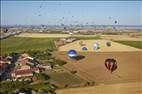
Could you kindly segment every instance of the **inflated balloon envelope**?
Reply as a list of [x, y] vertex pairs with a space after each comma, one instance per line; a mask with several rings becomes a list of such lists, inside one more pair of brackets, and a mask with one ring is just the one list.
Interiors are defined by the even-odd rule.
[[106, 42], [106, 46], [109, 47], [111, 46], [111, 42], [107, 41], [109, 42]]
[[94, 50], [96, 50], [100, 48], [99, 43], [94, 43], [93, 46]]
[[88, 50], [87, 47], [82, 47], [83, 52], [84, 51], [87, 51]]
[[85, 58], [85, 56], [81, 55], [77, 55], [77, 54], [76, 50], [71, 49], [71, 50], [68, 51], [68, 55], [71, 59], [76, 60], [80, 60]]
[[72, 58], [76, 57], [77, 56], [77, 52], [74, 50], [69, 50], [68, 52], [68, 56]]
[[105, 60], [105, 66], [111, 73], [116, 70], [118, 66], [117, 67], [117, 63], [116, 60], [112, 58], [109, 58]]

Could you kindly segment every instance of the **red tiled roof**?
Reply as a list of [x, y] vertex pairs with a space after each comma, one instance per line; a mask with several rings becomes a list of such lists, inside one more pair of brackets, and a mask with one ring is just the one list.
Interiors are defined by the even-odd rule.
[[16, 75], [29, 74], [34, 72], [35, 71], [39, 69], [37, 68], [33, 68], [29, 69], [19, 70], [15, 70], [11, 73], [15, 73], [15, 75]]
[[7, 65], [6, 63], [0, 63], [0, 69], [4, 69]]
[[2, 60], [0, 60], [0, 64], [4, 63], [8, 63], [6, 61]]

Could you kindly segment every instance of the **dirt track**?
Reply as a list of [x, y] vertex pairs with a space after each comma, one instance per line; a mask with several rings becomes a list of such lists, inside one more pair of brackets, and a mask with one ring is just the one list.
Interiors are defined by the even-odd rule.
[[[78, 54], [86, 57], [82, 59], [77, 61], [75, 60], [70, 59], [67, 55], [66, 52], [62, 52], [58, 53], [57, 57], [64, 60], [68, 62], [64, 67], [65, 67], [70, 70], [77, 70], [77, 75], [84, 79], [89, 81], [93, 81], [97, 83], [95, 84], [108, 84], [121, 83], [134, 82], [141, 81], [142, 71], [142, 52], [107, 52], [101, 52], [97, 53], [93, 52], [87, 53], [78, 53]], [[104, 62], [106, 58], [114, 58], [116, 59], [118, 64], [118, 68], [112, 73], [109, 72], [104, 65]]]

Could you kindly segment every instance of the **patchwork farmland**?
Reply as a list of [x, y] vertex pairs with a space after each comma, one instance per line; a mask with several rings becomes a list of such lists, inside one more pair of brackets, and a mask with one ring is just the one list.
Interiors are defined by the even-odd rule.
[[[123, 88], [127, 88], [129, 86], [126, 84], [130, 84], [133, 83], [139, 86], [137, 91], [139, 91], [138, 94], [140, 94], [141, 90], [140, 92], [141, 87], [140, 84], [142, 80], [142, 68], [141, 70], [142, 64], [142, 53], [141, 49], [136, 48], [126, 45], [110, 41], [112, 45], [109, 47], [106, 46], [106, 41], [108, 40], [82, 40], [85, 45], [88, 49], [87, 51], [83, 51], [82, 48], [83, 47], [79, 45], [79, 41], [76, 41], [72, 43], [67, 44], [63, 46], [59, 47], [59, 52], [57, 53], [57, 57], [64, 60], [68, 62], [64, 67], [71, 71], [73, 70], [77, 71], [76, 75], [89, 82], [95, 82], [96, 85], [104, 85], [104, 87], [106, 87], [110, 84], [115, 87], [115, 84], [118, 85], [121, 83], [120, 88], [122, 84], [127, 86]], [[104, 63], [106, 58], [114, 58], [117, 62], [118, 67], [117, 68], [114, 72], [110, 73], [105, 66]], [[76, 50], [78, 55], [84, 57], [80, 59], [79, 60], [75, 60], [68, 57], [67, 51], [69, 50], [72, 49]], [[72, 93], [77, 91], [75, 89], [71, 89], [74, 91], [71, 93], [70, 90], [62, 90], [57, 93], [58, 94], [66, 94], [68, 91], [68, 94], [73, 94], [75, 93]], [[93, 44], [97, 41], [100, 45], [100, 50], [99, 48], [96, 52], [93, 48]], [[88, 94], [93, 94], [97, 92], [97, 90], [96, 90], [89, 93]], [[81, 90], [84, 90], [84, 92], [88, 92], [90, 91], [86, 91], [82, 88]], [[88, 93], [76, 93], [79, 94], [86, 94]], [[90, 90], [89, 86], [86, 90]], [[96, 93], [99, 94], [106, 94], [102, 92], [103, 93]], [[132, 92], [135, 92], [136, 88], [135, 90]], [[124, 89], [125, 91], [127, 90], [125, 89]], [[119, 94], [121, 92], [117, 93]], [[120, 91], [122, 90], [121, 88]], [[130, 93], [125, 93], [128, 94]]]
[[[72, 43], [70, 43], [66, 45], [59, 47], [59, 51], [67, 51], [71, 49], [73, 49], [79, 52], [118, 52], [131, 51], [139, 51], [141, 50], [133, 47], [132, 47], [120, 44], [121, 43], [118, 43], [110, 41], [108, 42], [111, 42], [111, 46], [109, 47], [106, 46], [106, 42], [109, 40], [107, 40], [80, 40], [76, 41]], [[100, 47], [100, 49], [96, 50], [95, 51], [93, 47], [94, 43], [99, 43]], [[83, 51], [82, 48], [83, 47], [85, 46], [86, 47], [87, 47], [88, 50], [87, 51]], [[84, 44], [86, 45], [82, 46], [78, 43], [81, 41], [82, 41], [83, 45]]]
[[[76, 74], [82, 78], [84, 78], [86, 80], [91, 82], [94, 81], [97, 83], [95, 84], [108, 84], [128, 82], [132, 82], [141, 81], [141, 69], [142, 61], [141, 63], [142, 53], [140, 52], [124, 52], [126, 53], [120, 52], [108, 52], [92, 53], [94, 52], [84, 53], [82, 52], [77, 54], [82, 55], [85, 57], [82, 59], [77, 61], [75, 60], [70, 59], [66, 54], [66, 52], [61, 52], [63, 53], [58, 53], [58, 58], [68, 61], [69, 62], [65, 65], [63, 66], [70, 70], [76, 70], [77, 72]], [[112, 73], [110, 73], [105, 66], [104, 63], [106, 58], [115, 58], [118, 64], [118, 68]]]
[[[76, 35], [75, 37], [79, 39], [81, 39], [71, 43], [68, 43], [62, 46], [59, 46], [57, 52], [54, 42], [56, 39], [70, 37], [70, 35], [68, 36], [61, 36], [55, 37], [58, 35], [56, 34], [52, 34], [55, 36], [51, 36], [47, 34], [43, 35], [44, 36], [40, 38], [41, 34], [37, 34], [38, 36], [33, 35], [33, 37], [25, 35], [26, 36], [17, 36], [2, 40], [1, 41], [1, 52], [2, 54], [14, 52], [20, 52], [28, 50], [41, 50], [43, 51], [47, 49], [51, 49], [55, 51], [55, 57], [63, 60], [69, 62], [63, 66], [67, 71], [76, 71], [76, 73], [72, 74], [68, 72], [62, 73], [51, 72], [49, 73], [52, 78], [51, 80], [63, 88], [67, 84], [72, 86], [76, 85], [78, 86], [87, 82], [92, 83], [92, 81], [96, 85], [104, 85], [106, 88], [109, 84], [111, 88], [114, 85], [119, 86], [123, 85], [128, 84], [128, 85], [132, 83], [136, 84], [136, 85], [137, 89], [134, 90], [139, 91], [140, 91], [140, 84], [142, 80], [142, 68], [141, 70], [142, 64], [142, 56], [141, 45], [141, 41], [134, 41], [128, 40], [126, 41], [122, 40], [118, 40], [118, 39], [117, 35], [114, 35], [113, 40], [110, 40], [106, 38], [100, 39], [100, 38], [93, 35], [89, 37], [88, 37], [81, 35]], [[110, 73], [105, 66], [104, 63], [106, 58], [114, 58], [117, 62], [118, 67], [117, 68], [114, 72]], [[68, 57], [67, 51], [71, 50], [69, 49], [73, 49], [76, 50], [78, 55], [84, 57], [78, 60], [74, 60]], [[97, 42], [100, 46], [100, 49], [96, 50], [93, 49], [93, 44]], [[84, 43], [86, 48], [87, 46], [87, 51], [82, 50], [82, 46], [78, 43], [83, 40], [83, 45]], [[109, 47], [106, 46], [106, 42], [109, 40], [111, 42], [111, 46]], [[69, 92], [65, 90], [65, 93], [60, 90], [59, 89], [59, 93], [56, 94], [67, 94], [67, 92]], [[64, 73], [67, 77], [63, 79], [60, 78], [64, 77]], [[83, 94], [81, 91], [80, 93], [76, 93], [79, 94]], [[92, 91], [91, 93], [87, 93], [90, 94], [94, 94]], [[89, 91], [84, 91], [85, 93], [85, 94]], [[98, 90], [93, 91], [96, 93], [97, 91]], [[56, 78], [58, 75], [59, 79]], [[87, 90], [90, 89], [88, 86]], [[75, 94], [73, 93], [68, 93], [69, 94]], [[98, 86], [98, 88], [102, 88], [100, 87]], [[81, 90], [83, 89], [85, 88], [81, 88]], [[139, 87], [137, 87], [138, 84]], [[48, 35], [49, 37], [46, 36]]]

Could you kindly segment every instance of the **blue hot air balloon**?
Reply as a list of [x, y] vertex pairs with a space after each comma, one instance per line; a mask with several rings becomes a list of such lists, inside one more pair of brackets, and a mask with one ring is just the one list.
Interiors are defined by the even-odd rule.
[[69, 50], [68, 52], [68, 56], [71, 58], [77, 57], [77, 52], [74, 50]]
[[87, 47], [83, 47], [82, 49], [83, 51], [87, 51], [88, 50]]

